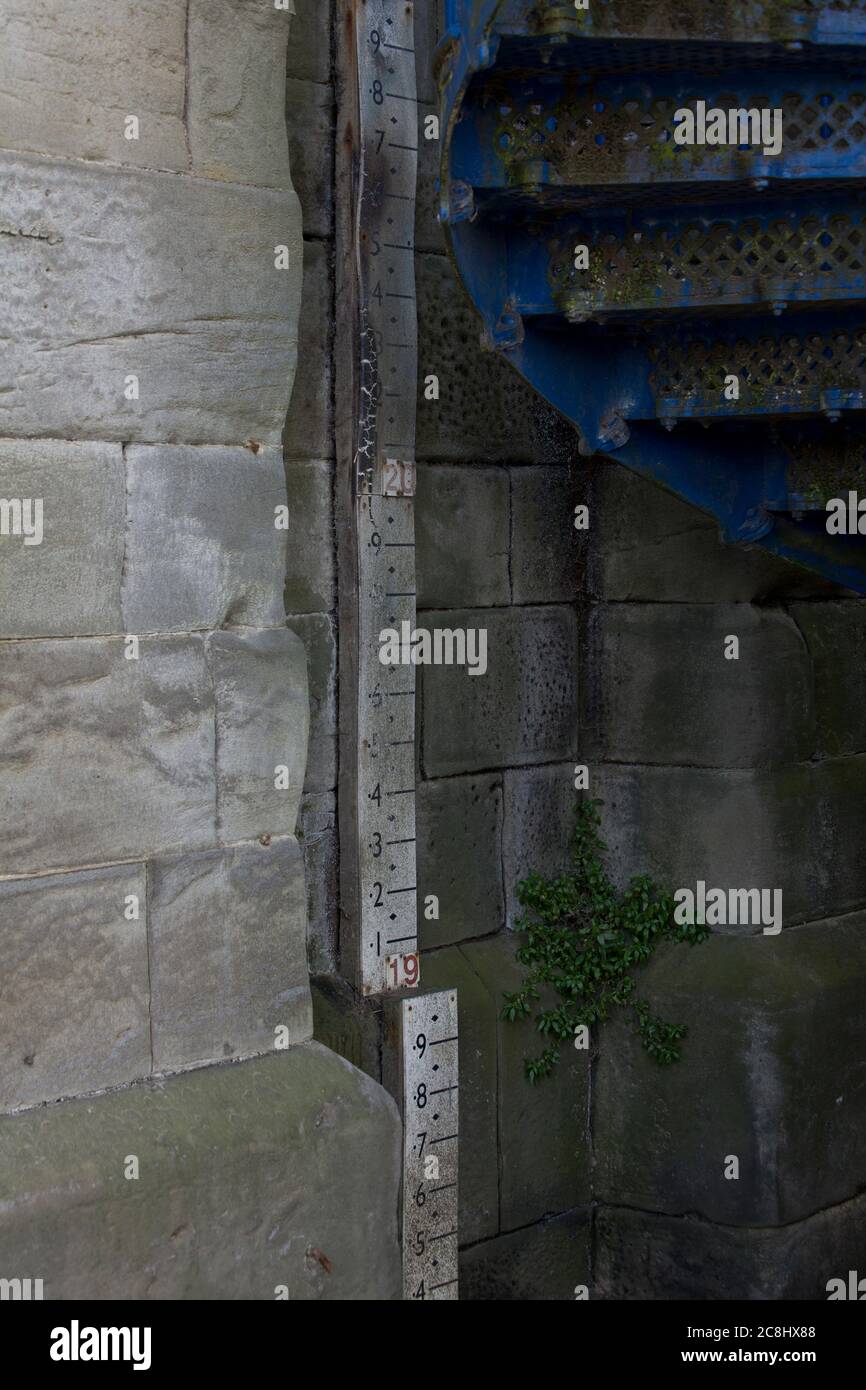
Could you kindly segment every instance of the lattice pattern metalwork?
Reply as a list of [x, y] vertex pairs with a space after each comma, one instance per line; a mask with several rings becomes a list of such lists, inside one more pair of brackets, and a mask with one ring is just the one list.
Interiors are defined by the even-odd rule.
[[866, 91], [856, 90], [842, 96], [836, 96], [831, 92], [821, 93], [816, 100], [795, 92], [786, 94], [783, 99], [785, 115], [785, 142], [790, 142], [797, 151], [808, 152], [828, 148], [844, 153], [861, 144], [866, 131]]
[[[728, 414], [754, 406], [764, 412], [797, 410], [813, 412], [847, 406], [861, 407], [866, 399], [866, 326], [849, 332], [792, 334], [733, 340], [692, 338], [675, 341], [671, 339], [650, 339], [647, 346], [652, 365], [650, 380], [659, 414], [666, 415], [670, 406], [687, 413], [690, 406], [698, 413]], [[739, 379], [740, 393], [738, 401], [723, 398], [726, 377], [734, 373]]]
[[662, 40], [669, 44], [700, 40], [711, 54], [718, 42], [789, 46], [798, 41], [819, 39], [828, 42], [834, 34], [850, 35], [851, 17], [866, 14], [866, 0], [747, 0], [729, 5], [719, 0], [649, 0], [594, 0], [586, 10], [575, 10], [573, 0], [537, 0], [527, 5], [525, 0], [503, 0], [500, 16], [505, 30], [525, 28], [531, 35], [563, 35], [583, 40], [637, 38], [645, 41]]
[[[850, 489], [866, 496], [866, 441], [861, 437], [844, 434], [836, 437], [783, 439], [782, 446], [788, 459], [787, 476], [789, 497], [792, 507], [803, 510], [824, 510], [828, 496], [843, 495]], [[842, 430], [844, 426], [838, 425], [835, 429]]]
[[[674, 140], [674, 112], [681, 107], [694, 107], [702, 94], [643, 96], [637, 94], [615, 102], [587, 88], [550, 104], [537, 99], [523, 104], [504, 92], [498, 106], [497, 151], [510, 177], [519, 180], [521, 165], [548, 164], [562, 182], [590, 183], [629, 177], [635, 163], [647, 163], [656, 179], [679, 179], [703, 164], [732, 166], [747, 149], [706, 145], [678, 146]], [[829, 90], [814, 97], [792, 90], [778, 99], [765, 91], [747, 95], [724, 91], [713, 96], [711, 105], [726, 110], [777, 108], [784, 110], [784, 152], [787, 157], [829, 150], [843, 156], [861, 143], [866, 132], [866, 90], [859, 88], [838, 95]]]
[[857, 213], [801, 216], [789, 215], [766, 221], [756, 218], [657, 226], [621, 234], [597, 230], [585, 241], [590, 250], [588, 270], [576, 270], [573, 259], [573, 239], [552, 258], [549, 275], [555, 303], [572, 322], [591, 314], [614, 310], [788, 302], [792, 297], [817, 301], [849, 297], [863, 288], [866, 271], [866, 227]]

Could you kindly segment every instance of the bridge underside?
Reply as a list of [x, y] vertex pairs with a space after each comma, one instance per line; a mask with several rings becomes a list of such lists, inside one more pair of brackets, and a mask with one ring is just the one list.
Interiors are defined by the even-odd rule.
[[[589, 9], [525, 0], [448, 0], [449, 30], [438, 57], [443, 113], [441, 216], [462, 284], [482, 317], [485, 340], [578, 429], [583, 453], [605, 452], [714, 516], [727, 541], [760, 546], [859, 592], [866, 592], [866, 541], [856, 532], [858, 499], [866, 499], [866, 9], [861, 0], [828, 4], [798, 0], [736, 6], [701, 0], [671, 8], [589, 0]], [[833, 498], [845, 503], [841, 523], [827, 508]]]

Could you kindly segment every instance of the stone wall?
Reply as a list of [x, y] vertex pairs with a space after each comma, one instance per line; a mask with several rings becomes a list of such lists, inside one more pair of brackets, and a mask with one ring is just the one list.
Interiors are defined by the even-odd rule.
[[[861, 721], [852, 701], [863, 671], [864, 602], [770, 558], [721, 546], [706, 518], [614, 465], [597, 464], [589, 476], [592, 513], [581, 738], [603, 805], [604, 830], [618, 878], [646, 870], [672, 886], [763, 887], [783, 890], [784, 924], [780, 935], [764, 935], [760, 926], [719, 926], [700, 948], [664, 947], [648, 967], [645, 989], [664, 1015], [689, 1025], [682, 1062], [666, 1071], [655, 1066], [618, 1020], [603, 1037], [593, 1071], [593, 1194], [596, 1202], [594, 1275], [599, 1296], [617, 1298], [826, 1299], [826, 1281], [862, 1264], [866, 1242], [866, 1210], [861, 1199], [866, 1103], [859, 1062], [866, 1040], [859, 1001], [866, 981], [866, 872], [859, 852], [866, 780]], [[739, 661], [724, 660], [724, 638], [739, 635]], [[739, 1158], [739, 1179], [723, 1176], [728, 1155]]]
[[[864, 1263], [862, 1028], [864, 874], [858, 849], [863, 803], [863, 602], [771, 558], [721, 544], [712, 521], [612, 462], [577, 459], [574, 437], [538, 406], [507, 367], [480, 350], [476, 321], [451, 273], [434, 215], [435, 148], [421, 140], [419, 223], [416, 231], [421, 373], [440, 375], [441, 400], [419, 399], [417, 516], [419, 621], [427, 626], [487, 627], [490, 673], [473, 681], [454, 668], [423, 668], [418, 711], [419, 889], [440, 897], [440, 920], [421, 922], [424, 986], [460, 988], [462, 1298], [567, 1299], [585, 1282], [592, 1298], [824, 1298], [827, 1279]], [[515, 886], [527, 872], [566, 869], [574, 820], [573, 767], [589, 765], [591, 794], [601, 798], [610, 869], [618, 883], [646, 871], [667, 885], [782, 888], [785, 930], [776, 938], [753, 928], [720, 930], [701, 948], [667, 947], [651, 963], [642, 987], [660, 1013], [689, 1025], [681, 1063], [657, 1068], [622, 1019], [610, 1021], [586, 1053], [570, 1052], [551, 1081], [530, 1089], [521, 1068], [533, 1034], [500, 1021], [502, 994], [521, 977], [514, 959]], [[375, 1035], [367, 1022], [342, 1014], [343, 1044], [375, 1073]], [[436, 22], [419, 29], [419, 81], [424, 99], [435, 100], [427, 58]], [[571, 523], [577, 501], [590, 507], [591, 527], [583, 547]], [[325, 1034], [337, 1027], [331, 1001], [315, 1009]], [[724, 660], [724, 640], [739, 636], [739, 661]], [[724, 1177], [729, 1154], [739, 1157], [739, 1180]]]
[[[489, 627], [490, 677], [461, 684], [454, 671], [425, 669], [420, 744], [419, 884], [442, 897], [442, 921], [423, 924], [426, 985], [459, 984], [461, 1005], [461, 1223], [463, 1298], [567, 1299], [585, 1282], [593, 1299], [824, 1299], [827, 1280], [863, 1264], [866, 1211], [861, 1195], [866, 1095], [860, 1082], [866, 890], [859, 845], [865, 764], [856, 696], [862, 665], [864, 602], [771, 558], [722, 545], [710, 520], [612, 462], [578, 459], [564, 466], [555, 432], [511, 429], [499, 465], [492, 458], [484, 389], [475, 413], [463, 398], [467, 461], [451, 450], [420, 470], [419, 581], [429, 620]], [[567, 1051], [554, 1079], [530, 1089], [522, 1074], [522, 1055], [534, 1051], [532, 1033], [499, 1020], [503, 992], [520, 980], [512, 934], [515, 883], [530, 869], [566, 870], [575, 804], [572, 769], [577, 760], [590, 766], [590, 794], [600, 798], [610, 871], [621, 886], [635, 873], [650, 873], [666, 885], [782, 888], [785, 928], [775, 937], [750, 927], [718, 929], [702, 947], [662, 947], [642, 977], [641, 990], [663, 1016], [688, 1025], [681, 1063], [660, 1069], [622, 1017], [599, 1032], [590, 1054]], [[585, 551], [576, 543], [570, 517], [576, 500], [589, 504], [591, 523]], [[467, 321], [465, 353], [476, 352], [475, 365], [453, 361], [462, 380], [493, 367], [474, 346]], [[728, 634], [740, 637], [739, 662], [723, 659]], [[738, 1181], [724, 1176], [730, 1155], [740, 1160]]]
[[[47, 1297], [399, 1298], [397, 1111], [383, 1089], [381, 1008], [359, 1003], [339, 974], [336, 556], [334, 525], [334, 93], [332, 5], [295, 0], [293, 18], [257, 0], [0, 0], [0, 259], [8, 292], [0, 316], [0, 498], [43, 500], [42, 544], [0, 534], [0, 1275], [45, 1279]], [[864, 1255], [862, 1029], [864, 874], [858, 849], [864, 800], [863, 603], [778, 562], [721, 545], [709, 520], [611, 462], [577, 459], [574, 439], [479, 342], [478, 325], [450, 269], [435, 216], [436, 145], [422, 140], [416, 242], [421, 372], [440, 376], [440, 400], [419, 399], [418, 606], [422, 625], [487, 628], [489, 672], [477, 680], [454, 668], [423, 668], [417, 710], [419, 897], [438, 896], [440, 918], [420, 922], [424, 987], [460, 989], [462, 1298], [568, 1300], [581, 1283], [597, 1298], [814, 1298]], [[502, 993], [516, 986], [515, 887], [524, 874], [568, 867], [576, 762], [588, 763], [616, 880], [647, 871], [668, 884], [782, 888], [785, 930], [728, 929], [697, 949], [664, 947], [649, 966], [643, 988], [661, 1012], [690, 1026], [681, 1063], [659, 1070], [620, 1018], [606, 1025], [588, 1054], [569, 1049], [552, 1080], [532, 1089], [522, 1074], [532, 1032], [501, 1022]], [[432, 109], [436, 6], [416, 6], [421, 112]], [[585, 542], [571, 524], [576, 502], [591, 508]], [[723, 660], [727, 635], [740, 637], [739, 661]], [[740, 1158], [740, 1179], [725, 1180], [728, 1155]]]
[[[462, 1297], [565, 1300], [584, 1282], [595, 1299], [824, 1299], [827, 1280], [863, 1263], [866, 1209], [861, 1197], [865, 1095], [860, 1080], [866, 881], [858, 852], [866, 764], [856, 695], [863, 661], [864, 602], [770, 557], [722, 545], [711, 520], [611, 461], [570, 458], [571, 445], [525, 401], [520, 386], [482, 354], [443, 264], [435, 263], [440, 279], [425, 308], [428, 371], [439, 361], [460, 380], [462, 435], [446, 418], [440, 450], [430, 422], [419, 490], [419, 587], [427, 621], [488, 627], [490, 677], [462, 683], [454, 670], [424, 670], [420, 741], [419, 884], [442, 897], [442, 921], [423, 924], [426, 985], [459, 984], [461, 1004]], [[660, 948], [640, 984], [658, 1012], [689, 1027], [681, 1063], [664, 1070], [649, 1059], [623, 1017], [604, 1025], [588, 1054], [568, 1051], [554, 1079], [530, 1089], [522, 1074], [522, 1055], [533, 1050], [532, 1033], [499, 1020], [503, 993], [521, 978], [513, 956], [514, 887], [527, 870], [566, 870], [575, 805], [572, 772], [576, 760], [589, 765], [591, 794], [602, 799], [603, 832], [615, 881], [648, 872], [666, 885], [782, 888], [785, 926], [777, 938], [752, 927], [718, 929], [704, 946]], [[489, 399], [527, 408], [523, 428], [512, 414], [498, 461]], [[575, 501], [589, 505], [591, 525], [584, 549], [571, 528]], [[724, 659], [725, 637], [739, 636], [739, 661]], [[724, 1176], [730, 1155], [739, 1159], [739, 1179]], [[465, 383], [479, 382], [476, 406]]]
[[[330, 25], [313, 3], [295, 19], [264, 0], [0, 0], [0, 262], [5, 293], [0, 319], [0, 496], [9, 503], [0, 542], [0, 1118], [0, 1258], [3, 1275], [44, 1278], [47, 1297], [272, 1297], [279, 1284], [293, 1297], [393, 1297], [400, 1281], [396, 1226], [398, 1123], [394, 1103], [362, 1075], [312, 1041], [304, 870], [297, 830], [306, 781], [315, 842], [334, 784], [327, 547], [296, 526], [297, 497], [287, 488], [282, 440], [309, 488], [328, 489], [327, 370], [314, 378], [306, 361], [293, 398], [303, 262], [300, 203], [290, 181], [284, 102], [287, 43], [294, 88], [311, 88], [330, 68]], [[303, 315], [321, 333], [328, 311], [314, 301], [321, 247], [312, 241]], [[41, 506], [42, 536], [15, 534], [15, 506]], [[356, 1217], [333, 1221], [333, 1193], [340, 1188]], [[306, 149], [306, 165], [321, 168], [321, 150]], [[334, 1279], [309, 1250], [325, 1251]], [[106, 1219], [93, 1229], [94, 1202]]]
[[[723, 546], [709, 520], [611, 461], [561, 463], [548, 431], [529, 430], [517, 464], [513, 431], [501, 464], [471, 462], [473, 448], [491, 449], [483, 406], [475, 415], [463, 402], [467, 453], [420, 469], [419, 585], [431, 624], [488, 626], [490, 677], [461, 684], [453, 670], [425, 669], [420, 740], [419, 885], [442, 896], [441, 921], [422, 924], [426, 985], [458, 984], [461, 1004], [461, 1232], [463, 1298], [564, 1299], [585, 1282], [596, 1299], [824, 1299], [827, 1280], [863, 1264], [866, 1231], [862, 1186], [866, 1094], [860, 1082], [866, 891], [859, 845], [865, 767], [856, 692], [862, 667], [864, 602], [771, 558]], [[688, 1025], [681, 1063], [660, 1069], [623, 1018], [612, 1019], [597, 1035], [590, 1055], [568, 1049], [554, 1079], [530, 1089], [521, 1071], [533, 1034], [499, 1020], [503, 992], [520, 980], [512, 934], [515, 883], [531, 868], [547, 872], [567, 869], [575, 800], [571, 771], [576, 760], [589, 765], [591, 795], [600, 797], [610, 871], [622, 886], [632, 874], [649, 872], [665, 885], [782, 888], [785, 926], [777, 937], [748, 926], [719, 928], [701, 948], [662, 947], [642, 977], [641, 990], [663, 1016]], [[592, 525], [584, 552], [576, 543], [570, 519], [576, 499], [588, 503]], [[724, 660], [725, 637], [740, 637], [739, 661]], [[724, 1176], [731, 1155], [739, 1159], [739, 1179]]]

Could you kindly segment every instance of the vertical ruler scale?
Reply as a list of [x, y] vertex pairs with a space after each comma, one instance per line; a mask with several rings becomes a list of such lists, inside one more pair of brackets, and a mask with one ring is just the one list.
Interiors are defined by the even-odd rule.
[[414, 740], [415, 666], [383, 665], [379, 659], [382, 632], [411, 632], [415, 622], [414, 476], [417, 357], [414, 245], [418, 129], [413, 8], [406, 0], [367, 0], [349, 5], [345, 13], [352, 36], [356, 109], [351, 199], [354, 226], [344, 228], [344, 243], [351, 233], [355, 283], [351, 336], [356, 356], [351, 391], [353, 480], [351, 511], [357, 607], [351, 627], [355, 649], [348, 657], [353, 693], [343, 681], [343, 698], [354, 700], [354, 750], [343, 746], [345, 764], [354, 758], [354, 788], [341, 784], [341, 796], [352, 795], [352, 836], [343, 821], [344, 888], [348, 874], [355, 880], [343, 898], [357, 983], [367, 996], [418, 985]]
[[[415, 796], [415, 733], [416, 665], [379, 661], [382, 633], [392, 631], [407, 657], [416, 616], [414, 513], [417, 328], [414, 251], [419, 115], [416, 85], [413, 4], [406, 0], [338, 0], [339, 126], [337, 172], [337, 457], [336, 504], [340, 573], [340, 951], [342, 972], [368, 997], [418, 986]], [[457, 1299], [458, 1030], [456, 990], [390, 1000], [383, 1061], [390, 1090], [401, 1099], [404, 1124], [403, 1205], [404, 1298]]]
[[401, 1050], [404, 1127], [403, 1256], [404, 1299], [458, 1299], [458, 1104], [459, 1100], [457, 991], [449, 990], [401, 1001]]
[[403, 621], [414, 627], [415, 609], [414, 525], [410, 498], [371, 494], [358, 498], [360, 695], [358, 761], [358, 812], [360, 876], [360, 971], [362, 992], [369, 994], [418, 985], [415, 828], [414, 667], [384, 666], [378, 661], [380, 632], [389, 628], [400, 631]]

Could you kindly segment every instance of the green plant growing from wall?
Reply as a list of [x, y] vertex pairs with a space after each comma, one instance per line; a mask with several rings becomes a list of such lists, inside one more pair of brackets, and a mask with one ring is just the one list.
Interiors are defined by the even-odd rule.
[[698, 944], [710, 934], [704, 926], [674, 923], [674, 900], [646, 876], [635, 877], [621, 894], [610, 881], [603, 858], [606, 847], [599, 835], [598, 801], [587, 801], [578, 806], [573, 871], [549, 880], [533, 872], [518, 885], [518, 902], [529, 911], [516, 922], [522, 938], [515, 957], [529, 971], [520, 990], [506, 994], [502, 1017], [513, 1022], [531, 1018], [542, 986], [551, 986], [563, 1002], [535, 1010], [535, 1028], [550, 1043], [539, 1056], [525, 1059], [525, 1072], [530, 1084], [550, 1075], [558, 1060], [561, 1044], [574, 1038], [577, 1028], [603, 1023], [615, 1006], [629, 1009], [645, 1050], [662, 1066], [678, 1060], [686, 1026], [669, 1023], [652, 1013], [646, 1001], [638, 998], [631, 970], [647, 960], [660, 940]]

